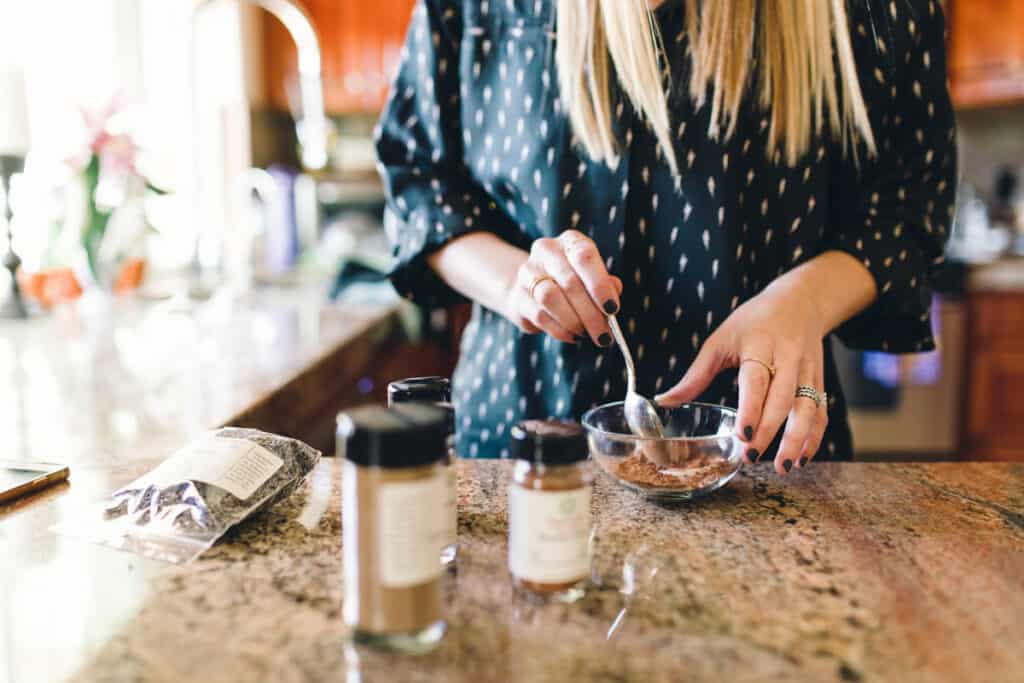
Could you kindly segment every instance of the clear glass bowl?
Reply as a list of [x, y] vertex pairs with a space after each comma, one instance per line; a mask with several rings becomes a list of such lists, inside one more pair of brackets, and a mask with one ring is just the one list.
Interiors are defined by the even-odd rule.
[[668, 500], [687, 500], [707, 494], [725, 485], [741, 467], [743, 447], [735, 435], [736, 411], [723, 406], [691, 402], [675, 408], [656, 407], [665, 429], [666, 438], [644, 438], [631, 433], [625, 419], [622, 402], [615, 402], [593, 408], [583, 415], [582, 423], [586, 430], [591, 457], [603, 471], [622, 485], [653, 499]]

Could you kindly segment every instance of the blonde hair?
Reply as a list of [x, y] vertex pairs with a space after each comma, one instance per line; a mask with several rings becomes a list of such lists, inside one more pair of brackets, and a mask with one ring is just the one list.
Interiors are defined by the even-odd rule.
[[[827, 121], [831, 135], [842, 140], [844, 153], [860, 139], [872, 155], [875, 151], [875, 143], [860, 87], [849, 31], [845, 0], [687, 0], [685, 28], [691, 71], [687, 92], [697, 108], [710, 104], [710, 137], [732, 136], [747, 87], [756, 85], [757, 102], [769, 115], [768, 156], [780, 150], [788, 165], [795, 165]], [[666, 48], [647, 0], [557, 0], [557, 25], [571, 30], [559, 30], [556, 51], [561, 96], [577, 138], [590, 156], [615, 166], [619, 148], [613, 132], [610, 91], [613, 77], [636, 110], [648, 121], [675, 177], [680, 175], [671, 140], [671, 127], [660, 58]], [[750, 83], [755, 47], [759, 64], [756, 84]]]

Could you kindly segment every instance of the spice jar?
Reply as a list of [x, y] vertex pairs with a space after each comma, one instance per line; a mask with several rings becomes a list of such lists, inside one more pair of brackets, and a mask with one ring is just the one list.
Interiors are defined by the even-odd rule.
[[589, 540], [591, 527], [591, 499], [593, 475], [588, 462], [587, 442], [581, 426], [575, 422], [530, 420], [515, 425], [511, 431], [511, 454], [516, 460], [509, 492], [509, 565], [515, 587], [524, 592], [569, 602], [583, 596], [582, 584], [590, 572]]
[[430, 376], [403, 379], [392, 382], [388, 385], [388, 406], [410, 403], [423, 403], [435, 405], [447, 410], [449, 415], [449, 445], [448, 454], [443, 462], [445, 469], [446, 497], [444, 507], [446, 530], [441, 551], [441, 562], [447, 566], [454, 562], [457, 552], [457, 473], [454, 443], [455, 415], [451, 402], [451, 382], [445, 377]]
[[342, 477], [343, 552], [345, 585], [344, 617], [355, 641], [413, 654], [428, 651], [442, 639], [446, 628], [442, 613], [442, 567], [437, 558], [445, 525], [442, 512], [445, 495], [444, 461], [448, 451], [449, 416], [445, 410], [434, 406], [410, 404], [391, 408], [365, 407], [338, 415], [338, 454], [344, 458]]

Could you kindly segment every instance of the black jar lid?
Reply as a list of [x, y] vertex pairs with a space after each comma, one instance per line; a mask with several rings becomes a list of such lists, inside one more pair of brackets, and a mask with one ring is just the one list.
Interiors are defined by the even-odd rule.
[[448, 411], [448, 435], [455, 434], [455, 414], [454, 409], [450, 402], [451, 398], [451, 385], [448, 378], [439, 376], [409, 378], [391, 382], [388, 386], [388, 405], [392, 406], [415, 403], [436, 405]]
[[511, 430], [511, 454], [513, 458], [530, 461], [537, 464], [564, 465], [584, 461], [588, 456], [588, 447], [584, 431], [580, 424], [572, 421], [552, 420], [528, 420], [517, 423]]
[[426, 377], [416, 377], [393, 381], [389, 383], [387, 393], [389, 406], [401, 403], [412, 402], [449, 403], [451, 399], [451, 384], [448, 378], [439, 376], [430, 376]]
[[367, 406], [340, 413], [337, 420], [338, 454], [359, 465], [395, 469], [429, 465], [447, 457], [450, 428], [450, 410], [425, 403], [411, 403], [387, 408], [380, 406]]

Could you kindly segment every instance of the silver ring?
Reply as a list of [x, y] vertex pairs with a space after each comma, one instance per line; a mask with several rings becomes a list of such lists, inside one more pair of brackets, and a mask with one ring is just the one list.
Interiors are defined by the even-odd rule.
[[798, 398], [802, 397], [810, 399], [815, 402], [816, 406], [820, 408], [827, 403], [827, 394], [824, 392], [820, 392], [808, 385], [799, 385], [796, 390], [795, 395]]

